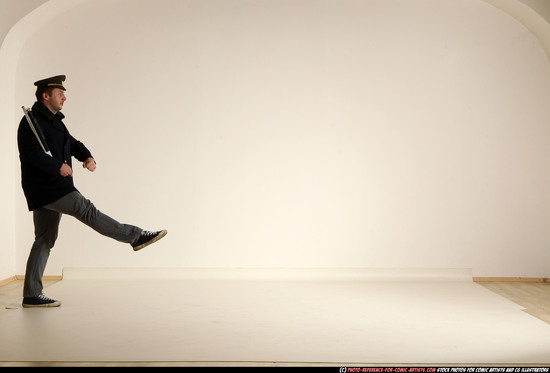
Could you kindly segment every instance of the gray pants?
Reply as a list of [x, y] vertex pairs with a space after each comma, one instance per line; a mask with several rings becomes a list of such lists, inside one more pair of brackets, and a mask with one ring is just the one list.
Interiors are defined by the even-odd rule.
[[50, 204], [33, 211], [33, 216], [35, 231], [35, 239], [28, 258], [25, 277], [23, 295], [25, 297], [35, 297], [41, 294], [43, 289], [42, 278], [49, 257], [50, 251], [54, 245], [58, 235], [58, 229], [62, 214], [66, 214], [74, 217], [103, 235], [124, 243], [134, 243], [139, 237], [143, 229], [132, 225], [122, 224], [97, 210], [91, 201], [82, 196], [79, 192], [75, 191]]

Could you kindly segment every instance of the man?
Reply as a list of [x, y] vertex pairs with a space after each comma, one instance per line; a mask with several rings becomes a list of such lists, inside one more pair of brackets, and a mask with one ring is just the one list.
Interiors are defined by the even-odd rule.
[[[62, 214], [71, 215], [101, 234], [121, 242], [130, 243], [136, 252], [167, 235], [167, 230], [150, 232], [132, 225], [122, 224], [97, 210], [93, 204], [79, 193], [73, 183], [72, 156], [82, 162], [84, 168], [92, 172], [96, 169], [96, 163], [90, 151], [79, 141], [71, 136], [63, 122], [64, 116], [61, 112], [65, 101], [64, 74], [35, 82], [37, 102], [33, 106], [29, 117], [34, 124], [36, 135], [26, 117], [23, 117], [19, 125], [17, 138], [21, 165], [22, 186], [29, 210], [33, 212], [35, 239], [28, 258], [23, 291], [23, 307], [53, 307], [60, 306], [61, 302], [49, 298], [43, 294], [42, 278], [50, 252], [57, 238], [59, 225]], [[51, 155], [45, 152], [39, 140], [41, 131], [45, 142], [45, 149], [50, 151]]]

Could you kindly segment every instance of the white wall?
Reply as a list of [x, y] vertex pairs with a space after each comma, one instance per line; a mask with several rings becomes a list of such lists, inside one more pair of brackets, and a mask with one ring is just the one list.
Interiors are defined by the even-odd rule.
[[[135, 254], [130, 247], [104, 238], [67, 216], [62, 220], [61, 233], [46, 274], [60, 274], [63, 267], [293, 267], [472, 268], [475, 276], [549, 276], [550, 180], [546, 171], [550, 156], [550, 66], [538, 39], [514, 18], [479, 0], [325, 1], [114, 0], [107, 2], [87, 0], [51, 20], [30, 37], [22, 49], [17, 69], [15, 102], [29, 106], [33, 103], [33, 81], [54, 74], [67, 74], [68, 99], [64, 112], [73, 135], [85, 142], [99, 162], [93, 175], [77, 168], [76, 186], [103, 211], [118, 219], [150, 229], [167, 228], [170, 234], [157, 245]], [[32, 239], [32, 222], [16, 177], [16, 272], [21, 275]]]
[[[37, 19], [25, 15], [43, 3], [48, 0], [23, 0], [19, 1], [7, 0], [0, 0], [0, 79], [1, 83], [0, 98], [0, 112], [2, 131], [0, 138], [0, 173], [4, 182], [0, 184], [0, 237], [2, 237], [0, 248], [0, 281], [13, 277], [15, 273], [15, 211], [14, 196], [16, 192], [16, 187], [12, 181], [15, 171], [15, 165], [12, 159], [16, 153], [15, 138], [15, 124], [16, 120], [14, 115], [16, 106], [14, 101], [15, 79], [15, 72], [20, 49], [22, 44], [34, 27], [39, 26], [44, 22], [49, 21], [48, 13], [51, 13], [51, 8], [45, 6], [46, 14], [42, 13]], [[63, 10], [65, 0], [58, 0], [55, 9], [59, 11]], [[76, 5], [76, 0], [69, 0]], [[19, 22], [23, 17], [27, 20]], [[30, 28], [28, 21], [32, 22]]]

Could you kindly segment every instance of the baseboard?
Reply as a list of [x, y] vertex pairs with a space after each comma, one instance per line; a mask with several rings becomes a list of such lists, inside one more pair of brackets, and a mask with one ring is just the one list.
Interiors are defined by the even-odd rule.
[[17, 280], [17, 276], [12, 276], [12, 277], [2, 280], [0, 280], [0, 286], [2, 286]]
[[542, 278], [520, 277], [473, 277], [473, 282], [514, 282], [537, 283], [550, 283], [550, 278]]
[[[62, 280], [64, 276], [60, 275], [47, 275], [42, 277], [43, 280]], [[16, 280], [24, 280], [26, 276], [22, 275], [15, 275], [14, 278]]]
[[[166, 277], [173, 279], [178, 278], [182, 278], [201, 277], [206, 278], [212, 276], [206, 274], [205, 270], [190, 269], [185, 271], [185, 275], [177, 269], [178, 274], [174, 275], [174, 269], [148, 269], [144, 269], [114, 268], [101, 269], [97, 268], [70, 268], [64, 270], [64, 275], [51, 275], [42, 277], [45, 280], [62, 280], [67, 275], [69, 279], [93, 277], [97, 279], [104, 278], [109, 279], [120, 278], [147, 279]], [[472, 282], [513, 282], [536, 283], [550, 283], [550, 278], [530, 277], [472, 277]], [[2, 286], [18, 280], [24, 280], [25, 275], [16, 275], [0, 281], [0, 286]], [[357, 271], [353, 271], [346, 276], [342, 276], [342, 272], [338, 277], [346, 277], [349, 279], [358, 275]], [[376, 277], [380, 277], [380, 273], [375, 277], [371, 271], [370, 278]], [[455, 278], [456, 273], [449, 278]], [[200, 271], [203, 274], [199, 275]], [[273, 276], [273, 271], [270, 275]], [[226, 271], [225, 276], [228, 275]]]

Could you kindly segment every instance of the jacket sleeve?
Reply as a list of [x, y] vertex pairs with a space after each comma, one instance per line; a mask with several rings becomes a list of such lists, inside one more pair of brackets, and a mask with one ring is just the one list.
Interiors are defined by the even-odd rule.
[[75, 157], [78, 160], [82, 162], [91, 157], [93, 157], [91, 153], [86, 147], [85, 145], [73, 137], [73, 136], [69, 134], [69, 139], [71, 151], [71, 155]]
[[48, 174], [52, 174], [53, 175], [58, 174], [63, 162], [54, 158], [43, 151], [43, 150], [27, 122], [25, 117], [23, 117], [19, 125], [17, 138], [20, 157], [21, 162], [26, 164], [30, 167], [39, 169]]

